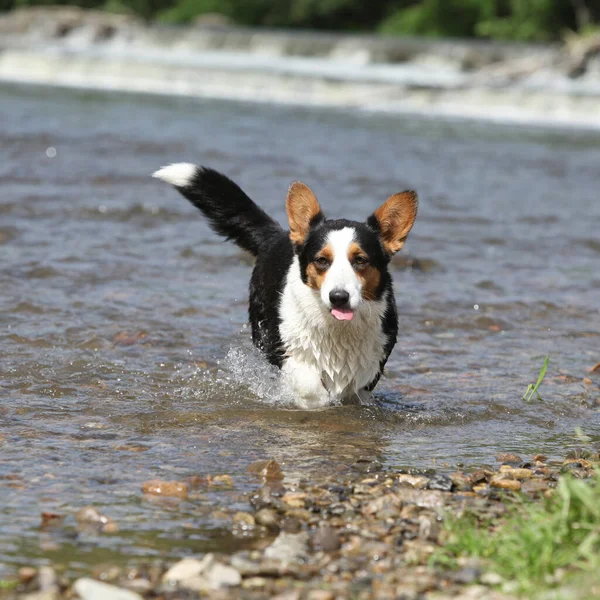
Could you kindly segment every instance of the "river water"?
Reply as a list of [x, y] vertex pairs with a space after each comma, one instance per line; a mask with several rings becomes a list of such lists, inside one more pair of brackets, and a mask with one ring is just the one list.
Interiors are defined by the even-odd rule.
[[[7, 566], [51, 561], [75, 572], [92, 563], [168, 558], [237, 545], [213, 510], [245, 508], [244, 493], [257, 485], [245, 468], [254, 461], [275, 458], [289, 481], [342, 477], [366, 456], [395, 467], [433, 468], [443, 471], [494, 463], [496, 452], [545, 453], [557, 459], [575, 446], [600, 443], [599, 376], [587, 372], [600, 358], [600, 133], [518, 127], [341, 111], [67, 91], [30, 87], [0, 88], [0, 487], [0, 562]], [[250, 259], [212, 234], [198, 212], [173, 190], [149, 176], [158, 166], [189, 160], [223, 170], [282, 223], [288, 183], [298, 178], [312, 186], [329, 216], [364, 219], [392, 193], [410, 187], [419, 191], [421, 202], [416, 226], [393, 267], [401, 330], [375, 405], [306, 412], [290, 409], [278, 396], [276, 376], [252, 350], [246, 320]], [[233, 488], [202, 490], [181, 504], [157, 503], [141, 495], [142, 482], [155, 478], [174, 480], [205, 474], [230, 474]], [[85, 534], [68, 525], [74, 512], [91, 504], [118, 522], [120, 532], [109, 536]], [[551, 355], [548, 372], [540, 390], [543, 400], [522, 401], [527, 385], [535, 381], [546, 355]], [[56, 533], [40, 530], [40, 512], [67, 515], [67, 526]]]

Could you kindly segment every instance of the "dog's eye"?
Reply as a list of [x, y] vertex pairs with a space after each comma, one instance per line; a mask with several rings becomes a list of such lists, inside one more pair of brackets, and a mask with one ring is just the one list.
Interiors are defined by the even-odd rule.
[[315, 260], [315, 263], [319, 269], [327, 269], [330, 265], [330, 261], [324, 257], [320, 257]]
[[367, 264], [368, 263], [368, 259], [367, 257], [362, 255], [359, 255], [354, 258], [354, 264], [358, 266], [362, 266]]

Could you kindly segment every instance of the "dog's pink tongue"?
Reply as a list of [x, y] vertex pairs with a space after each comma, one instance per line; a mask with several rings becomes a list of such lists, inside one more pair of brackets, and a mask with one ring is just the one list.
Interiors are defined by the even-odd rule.
[[333, 308], [331, 313], [336, 319], [341, 320], [348, 320], [348, 321], [353, 319], [354, 313], [352, 309], [344, 308]]

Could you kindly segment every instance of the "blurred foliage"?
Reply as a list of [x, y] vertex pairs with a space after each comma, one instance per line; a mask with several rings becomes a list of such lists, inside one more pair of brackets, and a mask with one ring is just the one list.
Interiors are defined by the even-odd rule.
[[600, 25], [600, 0], [324, 0], [0, 0], [0, 10], [7, 10], [18, 6], [60, 4], [103, 9], [115, 12], [132, 12], [146, 19], [172, 23], [187, 23], [202, 15], [219, 13], [239, 25], [307, 28], [327, 30], [372, 31], [393, 35], [419, 35], [439, 37], [476, 37], [509, 40], [545, 41], [561, 39], [565, 31], [584, 32]]

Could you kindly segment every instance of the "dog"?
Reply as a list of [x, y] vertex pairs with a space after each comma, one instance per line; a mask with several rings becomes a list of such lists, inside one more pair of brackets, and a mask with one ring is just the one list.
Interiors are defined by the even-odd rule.
[[315, 195], [308, 186], [300, 182], [292, 183], [287, 193], [286, 206], [289, 228], [287, 232], [250, 199], [236, 183], [217, 171], [187, 163], [178, 163], [160, 168], [153, 176], [170, 184], [203, 213], [215, 232], [233, 242], [256, 258], [249, 286], [249, 315], [254, 345], [263, 352], [269, 362], [281, 369], [284, 381], [292, 386], [299, 407], [309, 409], [320, 408], [336, 403], [364, 403], [369, 399], [383, 372], [384, 366], [397, 340], [398, 320], [391, 275], [388, 268], [391, 257], [401, 249], [415, 221], [418, 205], [417, 193], [406, 191], [392, 195], [363, 223], [342, 219], [330, 220], [325, 218]]

